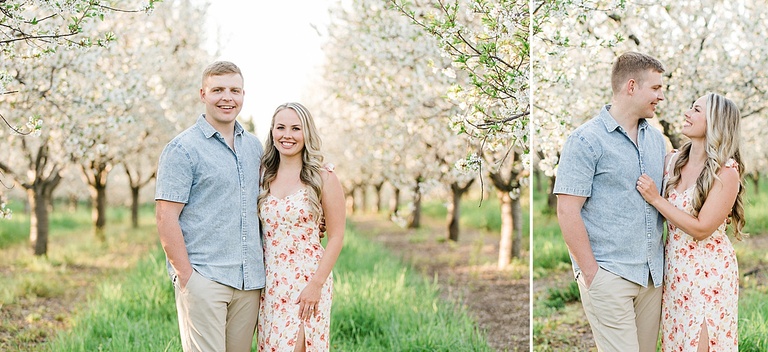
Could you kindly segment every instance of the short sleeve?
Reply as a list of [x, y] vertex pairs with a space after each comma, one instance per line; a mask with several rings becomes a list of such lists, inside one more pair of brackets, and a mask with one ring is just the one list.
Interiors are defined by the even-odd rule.
[[573, 134], [567, 138], [563, 147], [558, 165], [553, 193], [558, 194], [564, 194], [585, 197], [590, 197], [597, 164], [597, 155], [591, 145], [580, 134]]
[[155, 200], [163, 200], [186, 204], [189, 200], [189, 196], [193, 181], [193, 170], [191, 158], [189, 154], [180, 144], [172, 142], [165, 147], [160, 157], [158, 165], [156, 184]]

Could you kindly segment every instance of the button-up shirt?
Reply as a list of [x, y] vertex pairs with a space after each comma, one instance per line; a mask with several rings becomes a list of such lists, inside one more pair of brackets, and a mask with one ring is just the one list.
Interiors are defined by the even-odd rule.
[[[179, 221], [191, 265], [202, 276], [216, 282], [238, 289], [259, 289], [265, 287], [265, 272], [260, 228], [257, 213], [257, 200], [259, 192], [259, 170], [263, 148], [258, 138], [244, 130], [239, 123], [235, 123], [234, 150], [228, 146], [222, 135], [208, 123], [203, 113], [197, 120], [196, 124], [181, 133], [166, 146], [160, 157], [157, 176], [155, 199], [185, 204], [179, 217]], [[174, 276], [174, 269], [167, 263], [169, 275]]]
[[[561, 153], [554, 189], [554, 193], [586, 197], [581, 213], [595, 259], [600, 267], [621, 277], [645, 287], [649, 281], [649, 272], [655, 287], [661, 286], [663, 274], [663, 219], [655, 208], [646, 202], [636, 189], [636, 182], [642, 173], [648, 174], [660, 189], [662, 184], [665, 144], [662, 134], [644, 119], [639, 120], [637, 144], [633, 142], [627, 133], [609, 113], [610, 105], [606, 105], [597, 116], [580, 126], [568, 137]], [[578, 265], [572, 260], [575, 274], [579, 272]]]

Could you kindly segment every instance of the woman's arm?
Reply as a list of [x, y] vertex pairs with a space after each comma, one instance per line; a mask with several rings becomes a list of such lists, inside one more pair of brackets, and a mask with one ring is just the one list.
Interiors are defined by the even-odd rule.
[[740, 184], [738, 170], [734, 167], [722, 167], [718, 173], [719, 180], [715, 180], [711, 189], [697, 217], [692, 216], [677, 208], [660, 195], [653, 180], [648, 176], [644, 174], [638, 180], [637, 188], [645, 200], [654, 207], [666, 218], [668, 222], [679, 228], [697, 240], [702, 240], [708, 237], [724, 222], [731, 210], [739, 190]]
[[320, 299], [321, 290], [332, 270], [342, 249], [346, 218], [346, 211], [344, 193], [337, 176], [332, 172], [323, 172], [324, 181], [321, 202], [325, 218], [326, 232], [328, 237], [323, 256], [320, 261], [316, 272], [298, 298], [300, 318], [308, 319], [313, 314], [317, 314], [317, 305]]

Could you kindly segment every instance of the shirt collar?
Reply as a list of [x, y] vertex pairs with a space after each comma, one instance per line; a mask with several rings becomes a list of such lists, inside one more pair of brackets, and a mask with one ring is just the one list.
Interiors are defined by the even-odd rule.
[[[598, 115], [600, 120], [603, 124], [608, 132], [614, 131], [621, 127], [618, 123], [609, 112], [611, 105], [609, 104], [603, 107]], [[643, 118], [639, 120], [638, 129], [641, 130], [645, 130], [649, 124], [647, 119]]]
[[[205, 114], [201, 114], [197, 119], [196, 123], [202, 131], [206, 138], [210, 138], [215, 135], [218, 131], [205, 119]], [[242, 135], [244, 129], [241, 124], [237, 121], [235, 121], [235, 135]]]

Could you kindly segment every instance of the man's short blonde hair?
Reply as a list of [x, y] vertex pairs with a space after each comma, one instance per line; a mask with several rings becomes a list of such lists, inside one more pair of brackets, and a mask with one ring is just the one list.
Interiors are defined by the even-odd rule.
[[207, 66], [203, 72], [202, 79], [204, 85], [205, 79], [211, 76], [216, 76], [230, 74], [238, 74], [242, 77], [241, 71], [238, 66], [231, 62], [225, 61], [217, 61]]
[[627, 52], [618, 57], [615, 61], [612, 68], [611, 78], [612, 90], [614, 94], [619, 93], [622, 87], [628, 80], [633, 79], [639, 83], [644, 77], [644, 75], [649, 69], [662, 74], [665, 70], [660, 61], [653, 57], [648, 55], [636, 52]]

